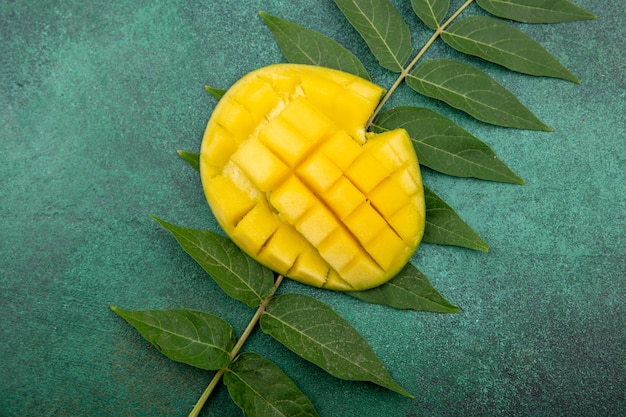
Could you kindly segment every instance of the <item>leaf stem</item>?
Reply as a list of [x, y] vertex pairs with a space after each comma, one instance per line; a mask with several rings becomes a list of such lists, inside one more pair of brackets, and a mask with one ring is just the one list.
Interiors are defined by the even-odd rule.
[[443, 32], [447, 26], [448, 26], [475, 0], [467, 0], [464, 4], [460, 6], [448, 20], [438, 27], [431, 37], [418, 52], [411, 62], [404, 68], [392, 86], [388, 90], [377, 106], [366, 124], [366, 130], [370, 127], [374, 119], [378, 114], [391, 96], [408, 75], [428, 49]]
[[[274, 288], [271, 294], [266, 298], [263, 301], [250, 321], [230, 353], [230, 361], [232, 362], [241, 349], [248, 338], [256, 326], [262, 315], [265, 311], [267, 305], [276, 292], [283, 279], [282, 275], [279, 274], [274, 284]], [[201, 396], [190, 413], [188, 417], [197, 417], [201, 411], [211, 394], [221, 379], [227, 369], [223, 367], [223, 369], [218, 370]]]

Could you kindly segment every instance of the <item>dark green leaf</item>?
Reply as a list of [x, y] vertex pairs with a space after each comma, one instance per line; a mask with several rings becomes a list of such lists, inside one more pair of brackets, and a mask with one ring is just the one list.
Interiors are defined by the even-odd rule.
[[228, 295], [253, 307], [259, 306], [263, 300], [273, 293], [273, 272], [264, 267], [245, 254], [230, 240], [210, 231], [189, 229], [171, 224], [151, 215], [163, 228], [172, 233], [181, 246], [215, 281]]
[[199, 171], [199, 154], [195, 153], [191, 153], [186, 151], [180, 150], [176, 151], [180, 157], [184, 160], [193, 168], [197, 171]]
[[391, 379], [387, 370], [361, 335], [344, 319], [325, 304], [308, 296], [297, 294], [285, 294], [271, 299], [260, 321], [262, 330], [271, 335], [287, 347], [305, 359], [317, 365], [335, 377], [348, 380], [370, 381], [406, 396], [412, 396]]
[[334, 0], [338, 7], [363, 38], [382, 67], [395, 72], [401, 72], [412, 52], [411, 39], [409, 28], [405, 21], [389, 0]]
[[486, 16], [472, 16], [453, 23], [441, 34], [442, 39], [453, 48], [461, 52], [480, 57], [486, 60], [503, 66], [511, 70], [531, 75], [553, 77], [579, 83], [581, 82], [553, 57], [545, 48], [521, 31], [504, 21]]
[[275, 364], [262, 356], [255, 353], [242, 353], [233, 362], [230, 368], [224, 375], [223, 380], [233, 401], [242, 409], [246, 417], [314, 417], [318, 415], [310, 401], [298, 388], [292, 380]]
[[490, 147], [450, 120], [428, 109], [408, 106], [401, 106], [384, 111], [377, 117], [372, 126], [372, 131], [382, 131], [400, 128], [406, 129], [413, 142], [420, 164], [445, 174], [462, 177], [471, 177], [494, 181], [523, 184], [523, 180], [507, 167], [495, 154]]
[[406, 80], [410, 87], [419, 93], [445, 102], [451, 106], [468, 113], [478, 120], [495, 125], [524, 129], [551, 131], [549, 127], [544, 124], [517, 99], [514, 95], [483, 72], [471, 66], [454, 60], [442, 59], [434, 59], [421, 62], [408, 76]]
[[424, 190], [426, 209], [426, 222], [423, 240], [425, 242], [443, 245], [453, 245], [488, 252], [489, 246], [468, 224], [463, 221], [455, 211], [430, 189], [424, 186]]
[[567, 0], [477, 0], [478, 5], [485, 10], [495, 15], [500, 17], [527, 23], [553, 23], [595, 19], [595, 15], [579, 7]]
[[276, 17], [264, 12], [258, 12], [272, 32], [283, 54], [290, 63], [306, 64], [327, 67], [354, 74], [368, 80], [369, 76], [366, 69], [356, 56], [334, 40], [320, 33], [310, 30], [290, 21]]
[[455, 313], [459, 311], [458, 307], [450, 303], [434, 288], [426, 277], [414, 266], [409, 262], [395, 277], [386, 283], [380, 286], [369, 290], [358, 292], [348, 292], [347, 294], [359, 299], [367, 302], [385, 305], [400, 309], [410, 309], [422, 311], [445, 313]]
[[215, 99], [219, 100], [227, 91], [227, 90], [218, 89], [210, 86], [209, 85], [205, 85], [205, 90], [211, 94]]
[[232, 327], [219, 317], [203, 312], [184, 309], [166, 310], [128, 311], [111, 306], [111, 309], [139, 331], [139, 333], [162, 353], [170, 359], [188, 364], [206, 370], [217, 370], [227, 367], [230, 362], [229, 356], [235, 344], [235, 338]]
[[411, 0], [413, 10], [422, 22], [431, 29], [436, 30], [440, 25], [447, 13], [449, 6], [449, 0]]

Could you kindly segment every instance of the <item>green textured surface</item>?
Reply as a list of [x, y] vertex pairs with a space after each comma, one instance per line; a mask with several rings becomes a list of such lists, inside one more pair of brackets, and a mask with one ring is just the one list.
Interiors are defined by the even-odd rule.
[[[225, 88], [249, 70], [284, 59], [257, 13], [259, 8], [335, 37], [376, 68], [364, 46], [330, 0], [95, 1], [0, 1], [0, 416], [186, 416], [210, 379], [210, 374], [167, 360], [107, 307], [113, 304], [125, 309], [195, 308], [223, 316], [240, 334], [252, 312], [226, 297], [161, 228], [147, 216], [151, 214], [188, 227], [217, 229], [203, 196], [197, 174], [175, 155], [177, 149], [198, 151], [203, 129], [215, 102], [203, 89], [204, 84]], [[369, 384], [339, 381], [321, 372], [258, 331], [246, 348], [271, 357], [309, 396], [322, 416], [390, 416], [529, 415], [618, 416], [625, 408], [625, 263], [626, 159], [623, 1], [577, 0], [577, 4], [599, 15], [597, 21], [522, 27], [582, 80], [582, 85], [518, 75], [471, 60], [515, 92], [555, 132], [545, 133], [500, 129], [481, 125], [436, 103], [429, 106], [449, 116], [486, 142], [527, 182], [524, 187], [458, 179], [424, 172], [425, 182], [452, 205], [492, 245], [489, 254], [431, 245], [421, 245], [413, 261], [448, 299], [462, 307], [458, 315], [439, 315], [393, 310], [289, 282], [282, 289], [313, 294], [334, 307], [364, 335], [398, 382], [416, 396], [411, 400]], [[221, 386], [203, 416], [237, 416], [241, 413]], [[403, 87], [394, 99], [396, 104], [426, 103]], [[392, 75], [374, 69], [373, 80], [389, 87]], [[409, 1], [397, 1], [405, 16], [411, 16]], [[422, 43], [427, 37], [422, 31], [413, 37]], [[412, 29], [422, 27], [411, 18]]]

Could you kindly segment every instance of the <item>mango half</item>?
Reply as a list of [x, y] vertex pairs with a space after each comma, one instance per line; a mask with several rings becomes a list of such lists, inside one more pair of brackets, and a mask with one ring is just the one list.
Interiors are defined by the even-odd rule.
[[425, 214], [423, 187], [416, 155], [406, 130], [400, 129], [378, 134], [366, 133], [364, 126], [384, 91], [381, 87], [356, 76], [327, 68], [292, 64], [277, 64], [253, 71], [236, 82], [219, 101], [208, 123], [201, 146], [200, 159], [201, 179], [207, 200], [220, 226], [240, 248], [263, 265], [285, 276], [308, 285], [341, 291], [363, 290], [378, 286], [390, 279], [407, 263], [417, 247], [423, 234]]

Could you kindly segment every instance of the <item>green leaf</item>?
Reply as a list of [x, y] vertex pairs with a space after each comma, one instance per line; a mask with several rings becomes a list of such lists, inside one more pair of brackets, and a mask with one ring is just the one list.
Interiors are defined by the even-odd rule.
[[230, 362], [229, 356], [235, 344], [235, 338], [232, 327], [219, 317], [203, 312], [185, 309], [165, 310], [127, 311], [111, 305], [111, 309], [139, 331], [139, 333], [162, 353], [169, 358], [196, 367], [207, 370], [217, 370], [228, 366]]
[[445, 17], [449, 8], [449, 0], [411, 0], [413, 10], [422, 22], [431, 29], [435, 30], [438, 28]]
[[445, 313], [456, 313], [460, 309], [446, 300], [431, 284], [425, 275], [409, 262], [394, 278], [378, 287], [364, 291], [356, 292], [348, 292], [347, 294], [366, 302], [380, 304], [400, 309], [411, 309], [421, 311]]
[[383, 67], [395, 72], [401, 72], [412, 52], [410, 28], [389, 0], [334, 0], [337, 5], [344, 15], [365, 41], [375, 57]]
[[226, 294], [246, 304], [250, 307], [258, 307], [263, 300], [272, 294], [274, 281], [273, 272], [259, 264], [245, 254], [229, 239], [207, 230], [196, 230], [177, 226], [151, 215], [163, 228], [172, 233], [183, 249], [210, 275]]
[[506, 22], [497, 19], [484, 16], [472, 16], [453, 23], [440, 37], [451, 47], [461, 52], [479, 57], [491, 62], [501, 65], [511, 70], [530, 75], [551, 77], [558, 78], [577, 83], [581, 82], [553, 57], [545, 48], [521, 31]]
[[523, 180], [507, 167], [495, 154], [490, 147], [450, 120], [428, 109], [409, 106], [401, 106], [381, 112], [372, 125], [372, 131], [383, 131], [404, 128], [412, 139], [420, 164], [445, 174], [462, 177], [472, 177], [487, 180], [519, 184], [524, 184]]
[[479, 6], [490, 13], [499, 17], [527, 23], [550, 23], [569, 22], [573, 21], [595, 19], [597, 16], [579, 7], [567, 0], [476, 0]]
[[185, 161], [194, 169], [199, 172], [199, 154], [195, 153], [193, 153], [181, 150], [176, 151], [180, 157]]
[[335, 377], [348, 380], [370, 381], [406, 396], [413, 397], [393, 380], [387, 370], [361, 335], [344, 319], [325, 304], [313, 298], [299, 294], [285, 294], [271, 299], [260, 321], [262, 330], [305, 359], [317, 365]]
[[255, 353], [241, 353], [233, 362], [230, 368], [224, 375], [223, 380], [233, 401], [242, 409], [246, 417], [314, 417], [319, 416], [310, 401], [299, 389], [291, 379], [275, 364], [262, 356]]
[[509, 91], [483, 72], [469, 65], [454, 60], [444, 59], [433, 59], [422, 62], [406, 78], [408, 85], [419, 93], [445, 102], [451, 106], [463, 111], [483, 122], [506, 127], [525, 129], [551, 131], [549, 127], [544, 124]]
[[424, 187], [424, 191], [426, 210], [426, 222], [423, 240], [425, 242], [443, 245], [453, 245], [488, 252], [489, 246], [468, 224], [464, 222], [456, 212], [429, 188]]
[[215, 99], [220, 100], [223, 95], [228, 91], [226, 90], [219, 89], [209, 86], [210, 85], [205, 85], [205, 90], [211, 94]]
[[290, 63], [306, 64], [327, 67], [354, 74], [368, 80], [370, 79], [366, 69], [356, 56], [334, 40], [320, 33], [310, 30], [290, 21], [276, 17], [261, 11], [260, 16], [272, 32], [283, 54]]

